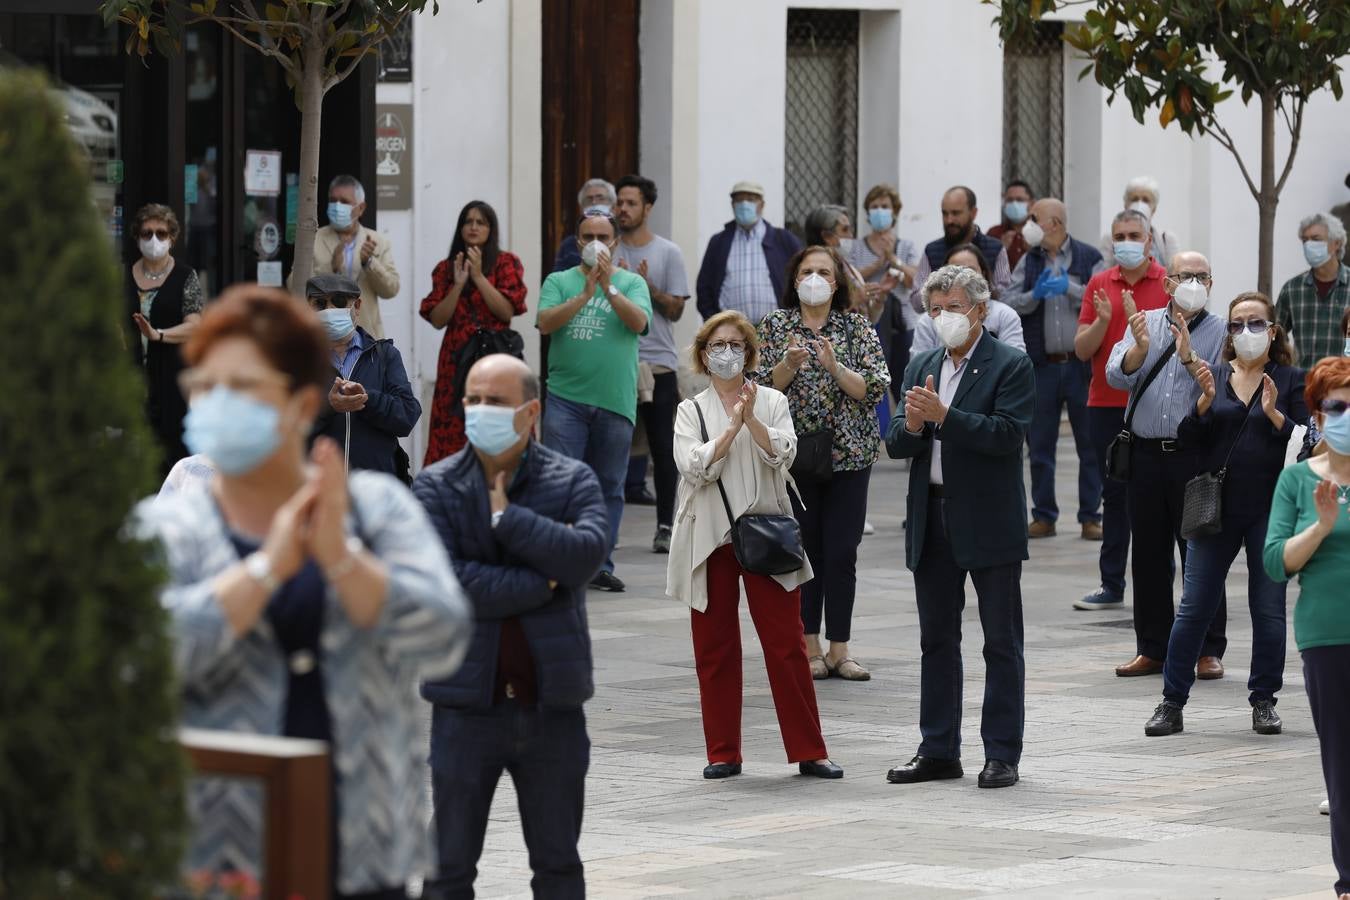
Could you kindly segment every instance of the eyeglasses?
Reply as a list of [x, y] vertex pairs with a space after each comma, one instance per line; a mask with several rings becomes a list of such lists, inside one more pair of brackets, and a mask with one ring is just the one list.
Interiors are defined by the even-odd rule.
[[329, 295], [313, 295], [308, 298], [310, 304], [313, 309], [317, 311], [322, 311], [330, 305], [335, 308], [345, 309], [354, 298], [347, 295], [337, 294]]
[[929, 308], [929, 316], [936, 317], [941, 313], [945, 311], [961, 314], [968, 314], [974, 305], [963, 305], [956, 303], [945, 305], [937, 304], [931, 304]]
[[153, 237], [157, 238], [161, 240], [166, 240], [170, 239], [171, 235], [170, 231], [166, 228], [154, 229], [145, 228], [139, 232], [139, 238], [143, 240], [147, 240]]
[[290, 380], [281, 375], [269, 376], [232, 375], [221, 377], [194, 369], [186, 369], [179, 374], [178, 381], [180, 389], [185, 397], [192, 398], [209, 392], [220, 386], [239, 393], [254, 393], [269, 386], [273, 387], [290, 388]]
[[1321, 412], [1339, 416], [1345, 413], [1350, 407], [1350, 401], [1339, 399], [1333, 399], [1329, 398], [1323, 400], [1320, 405]]
[[707, 348], [710, 353], [719, 354], [729, 350], [738, 353], [743, 353], [747, 347], [744, 341], [732, 341], [718, 340], [708, 343]]
[[1264, 334], [1274, 323], [1261, 319], [1250, 319], [1245, 321], [1231, 320], [1227, 323], [1227, 330], [1230, 335], [1235, 336], [1241, 333], [1245, 329], [1254, 334]]
[[1203, 285], [1209, 285], [1212, 281], [1212, 277], [1210, 274], [1201, 272], [1197, 273], [1185, 272], [1167, 276], [1179, 284], [1189, 283], [1193, 281]]

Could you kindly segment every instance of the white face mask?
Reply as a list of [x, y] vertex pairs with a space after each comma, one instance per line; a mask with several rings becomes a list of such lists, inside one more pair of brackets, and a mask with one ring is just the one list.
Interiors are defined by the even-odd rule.
[[1153, 209], [1149, 202], [1144, 200], [1136, 200], [1130, 204], [1127, 208], [1138, 212], [1151, 219], [1153, 213]]
[[601, 241], [597, 239], [592, 241], [583, 247], [581, 254], [582, 261], [588, 268], [593, 267], [598, 263], [601, 254], [608, 255], [608, 247]]
[[705, 352], [705, 363], [712, 374], [724, 380], [732, 380], [743, 374], [745, 363], [745, 353], [728, 347], [719, 353]]
[[152, 237], [147, 239], [140, 239], [139, 246], [140, 251], [145, 258], [156, 261], [163, 259], [168, 253], [171, 247], [171, 243], [168, 239], [162, 240], [156, 237]]
[[1271, 336], [1269, 329], [1260, 333], [1253, 333], [1245, 328], [1242, 332], [1232, 338], [1234, 349], [1237, 357], [1245, 361], [1252, 361], [1257, 359], [1265, 353], [1270, 344]]
[[1206, 307], [1208, 299], [1208, 293], [1204, 286], [1194, 281], [1190, 281], [1178, 285], [1173, 295], [1173, 299], [1181, 309], [1187, 312], [1195, 312]]
[[812, 306], [818, 306], [829, 302], [832, 298], [834, 291], [834, 287], [818, 273], [811, 273], [797, 283], [798, 296], [802, 303]]
[[1029, 247], [1039, 247], [1044, 239], [1045, 232], [1037, 222], [1028, 219], [1022, 226], [1022, 235]]
[[944, 310], [937, 317], [934, 324], [939, 337], [948, 349], [955, 349], [963, 345], [968, 339], [973, 326], [967, 314]]

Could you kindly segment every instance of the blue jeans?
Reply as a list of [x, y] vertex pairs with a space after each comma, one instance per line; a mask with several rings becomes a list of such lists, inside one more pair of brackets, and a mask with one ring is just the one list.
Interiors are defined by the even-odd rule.
[[624, 507], [624, 489], [634, 425], [626, 418], [603, 408], [579, 403], [550, 394], [547, 399], [542, 427], [542, 441], [545, 446], [572, 458], [583, 461], [593, 470], [599, 480], [609, 519], [611, 551], [604, 564], [604, 571], [613, 572], [612, 548], [616, 545]]
[[1181, 603], [1172, 627], [1165, 656], [1163, 698], [1184, 706], [1195, 679], [1195, 668], [1213, 620], [1224, 599], [1224, 580], [1237, 554], [1245, 544], [1249, 577], [1249, 604], [1253, 627], [1252, 660], [1248, 685], [1250, 704], [1265, 699], [1273, 702], [1282, 685], [1286, 646], [1286, 583], [1273, 581], [1267, 576], [1262, 559], [1267, 529], [1267, 517], [1237, 521], [1225, 519], [1220, 534], [1189, 540], [1185, 561]]
[[511, 775], [517, 795], [522, 828], [533, 876], [531, 885], [534, 897], [577, 898], [585, 897], [584, 871], [577, 847], [582, 822], [585, 778], [589, 765], [590, 745], [582, 709], [549, 710], [507, 702], [482, 710], [462, 710], [434, 705], [430, 752], [438, 858], [436, 876], [427, 880], [423, 896], [432, 900], [464, 900], [471, 899], [496, 785], [504, 771]]
[[1116, 598], [1123, 600], [1126, 568], [1129, 551], [1131, 529], [1127, 496], [1127, 484], [1104, 477], [1107, 448], [1123, 427], [1124, 409], [1115, 407], [1089, 407], [1087, 412], [1089, 428], [1095, 456], [1095, 467], [1102, 493], [1102, 516], [1103, 540], [1099, 555], [1101, 586]]
[[1078, 520], [1080, 524], [1101, 521], [1102, 475], [1088, 428], [1087, 397], [1090, 372], [1087, 365], [1075, 358], [1062, 362], [1048, 362], [1034, 366], [1036, 397], [1033, 418], [1027, 435], [1031, 477], [1032, 516], [1034, 520], [1056, 522], [1059, 512], [1055, 497], [1056, 448], [1060, 433], [1061, 410], [1066, 407], [1078, 458]]

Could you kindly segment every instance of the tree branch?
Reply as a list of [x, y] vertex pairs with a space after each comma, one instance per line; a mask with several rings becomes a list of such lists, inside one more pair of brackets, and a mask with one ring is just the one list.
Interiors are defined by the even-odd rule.
[[[274, 46], [264, 47], [247, 36], [231, 23], [236, 20], [215, 16], [200, 16], [194, 19], [190, 20], [188, 24], [195, 24], [199, 22], [215, 22], [245, 45], [254, 49], [262, 55], [276, 59], [289, 74], [298, 78], [298, 73], [291, 59]], [[269, 38], [268, 45], [272, 44]]]
[[1290, 127], [1291, 143], [1287, 158], [1282, 172], [1275, 186], [1275, 193], [1278, 198], [1291, 171], [1300, 140], [1304, 107], [1306, 102], [1304, 98], [1296, 97], [1294, 101], [1294, 118], [1293, 123]]
[[404, 8], [397, 16], [389, 27], [379, 29], [371, 39], [367, 40], [363, 37], [358, 53], [352, 56], [351, 60], [344, 69], [335, 63], [335, 72], [325, 80], [323, 90], [325, 94], [348, 77], [365, 58], [381, 43], [398, 29], [408, 14], [408, 9]]
[[1205, 127], [1222, 146], [1226, 148], [1235, 159], [1252, 196], [1259, 201], [1260, 197], [1260, 191], [1251, 176], [1231, 136], [1218, 122], [1216, 118], [1211, 114], [1212, 121]]

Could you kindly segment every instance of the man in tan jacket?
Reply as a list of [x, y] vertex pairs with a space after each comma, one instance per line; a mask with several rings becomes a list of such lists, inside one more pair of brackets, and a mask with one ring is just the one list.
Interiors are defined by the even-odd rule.
[[[381, 234], [360, 224], [360, 219], [366, 208], [364, 188], [352, 175], [338, 175], [332, 181], [329, 186], [327, 213], [329, 224], [318, 229], [315, 238], [313, 274], [337, 273], [354, 279], [361, 289], [362, 302], [357, 311], [357, 324], [377, 339], [385, 338], [378, 300], [393, 298], [398, 292], [400, 283], [388, 238]], [[294, 291], [294, 272], [287, 284]]]

